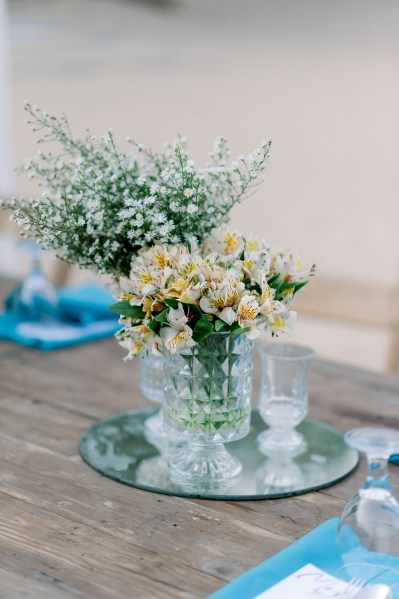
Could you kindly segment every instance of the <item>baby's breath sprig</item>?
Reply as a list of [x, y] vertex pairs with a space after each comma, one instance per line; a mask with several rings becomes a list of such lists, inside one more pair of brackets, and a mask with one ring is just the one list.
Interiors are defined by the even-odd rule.
[[67, 116], [55, 117], [26, 102], [27, 121], [39, 135], [38, 142], [41, 146], [51, 141], [53, 145], [45, 153], [41, 148], [35, 158], [26, 160], [20, 171], [42, 188], [42, 197], [38, 199], [15, 199], [2, 202], [2, 207], [13, 211], [11, 218], [23, 229], [22, 235], [36, 239], [43, 248], [53, 250], [59, 258], [75, 265], [117, 277], [129, 274], [132, 260], [141, 247], [157, 243], [195, 245], [201, 244], [211, 231], [227, 221], [232, 207], [244, 199], [261, 180], [270, 152], [271, 141], [268, 140], [246, 157], [242, 156], [230, 164], [230, 152], [226, 139], [222, 137], [216, 141], [205, 168], [196, 168], [189, 155], [186, 140], [180, 137], [168, 145], [163, 153], [158, 154], [140, 144], [129, 140], [135, 152], [123, 152], [118, 149], [111, 130], [105, 135], [98, 138], [87, 129], [82, 138], [73, 138]]

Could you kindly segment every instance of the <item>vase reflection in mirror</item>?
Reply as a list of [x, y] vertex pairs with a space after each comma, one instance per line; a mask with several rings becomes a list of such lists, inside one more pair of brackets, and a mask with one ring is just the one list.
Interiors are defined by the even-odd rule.
[[144, 396], [151, 401], [158, 403], [161, 406], [156, 410], [155, 414], [146, 419], [144, 426], [144, 435], [147, 441], [156, 447], [162, 456], [166, 458], [177, 451], [181, 450], [184, 444], [180, 437], [175, 435], [170, 431], [166, 431], [164, 425], [163, 398], [164, 400], [164, 375], [163, 360], [162, 356], [155, 355], [150, 352], [144, 352], [139, 358], [140, 370], [140, 389]]
[[296, 455], [306, 450], [306, 442], [302, 435], [294, 429], [306, 418], [308, 410], [308, 378], [310, 367], [314, 357], [314, 350], [305, 346], [289, 343], [272, 342], [259, 344], [258, 351], [260, 357], [261, 373], [261, 382], [258, 409], [262, 418], [269, 427], [258, 436], [258, 445], [260, 452], [268, 455], [272, 452], [279, 451]]

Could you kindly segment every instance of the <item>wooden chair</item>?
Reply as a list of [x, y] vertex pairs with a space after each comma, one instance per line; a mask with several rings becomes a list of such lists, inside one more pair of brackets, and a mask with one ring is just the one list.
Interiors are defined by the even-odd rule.
[[356, 324], [371, 328], [377, 328], [386, 330], [388, 337], [388, 346], [385, 361], [385, 370], [389, 372], [399, 372], [399, 285], [395, 287], [327, 278], [316, 276], [306, 288], [295, 297], [295, 309], [309, 317], [323, 319], [328, 319]]

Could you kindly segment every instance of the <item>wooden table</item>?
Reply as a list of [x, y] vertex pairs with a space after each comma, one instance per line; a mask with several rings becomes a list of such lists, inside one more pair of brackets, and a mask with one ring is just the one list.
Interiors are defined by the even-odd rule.
[[[202, 598], [285, 547], [326, 519], [340, 514], [346, 502], [365, 477], [364, 465], [341, 483], [321, 491], [287, 499], [238, 502], [195, 500], [155, 494], [124, 486], [101, 476], [83, 463], [77, 451], [79, 437], [94, 421], [108, 414], [149, 404], [139, 393], [137, 364], [122, 362], [123, 351], [112, 338], [59, 351], [44, 353], [4, 342], [0, 342], [0, 595], [1, 599], [127, 598]], [[375, 374], [327, 362], [315, 362], [310, 381], [310, 414], [346, 430], [354, 426], [375, 424], [399, 427], [399, 378]], [[399, 490], [399, 467], [390, 466], [391, 480]]]

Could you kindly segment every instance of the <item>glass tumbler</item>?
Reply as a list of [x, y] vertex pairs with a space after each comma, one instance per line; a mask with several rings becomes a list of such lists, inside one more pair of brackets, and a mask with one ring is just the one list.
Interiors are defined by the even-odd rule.
[[308, 410], [308, 375], [314, 355], [314, 350], [308, 347], [290, 343], [273, 343], [261, 344], [258, 349], [261, 363], [261, 383], [258, 409], [262, 418], [270, 428], [258, 435], [258, 445], [261, 452], [267, 455], [274, 451], [279, 450], [286, 452], [293, 452], [297, 455], [299, 451], [306, 449], [306, 443], [302, 435], [294, 429], [306, 417]]

